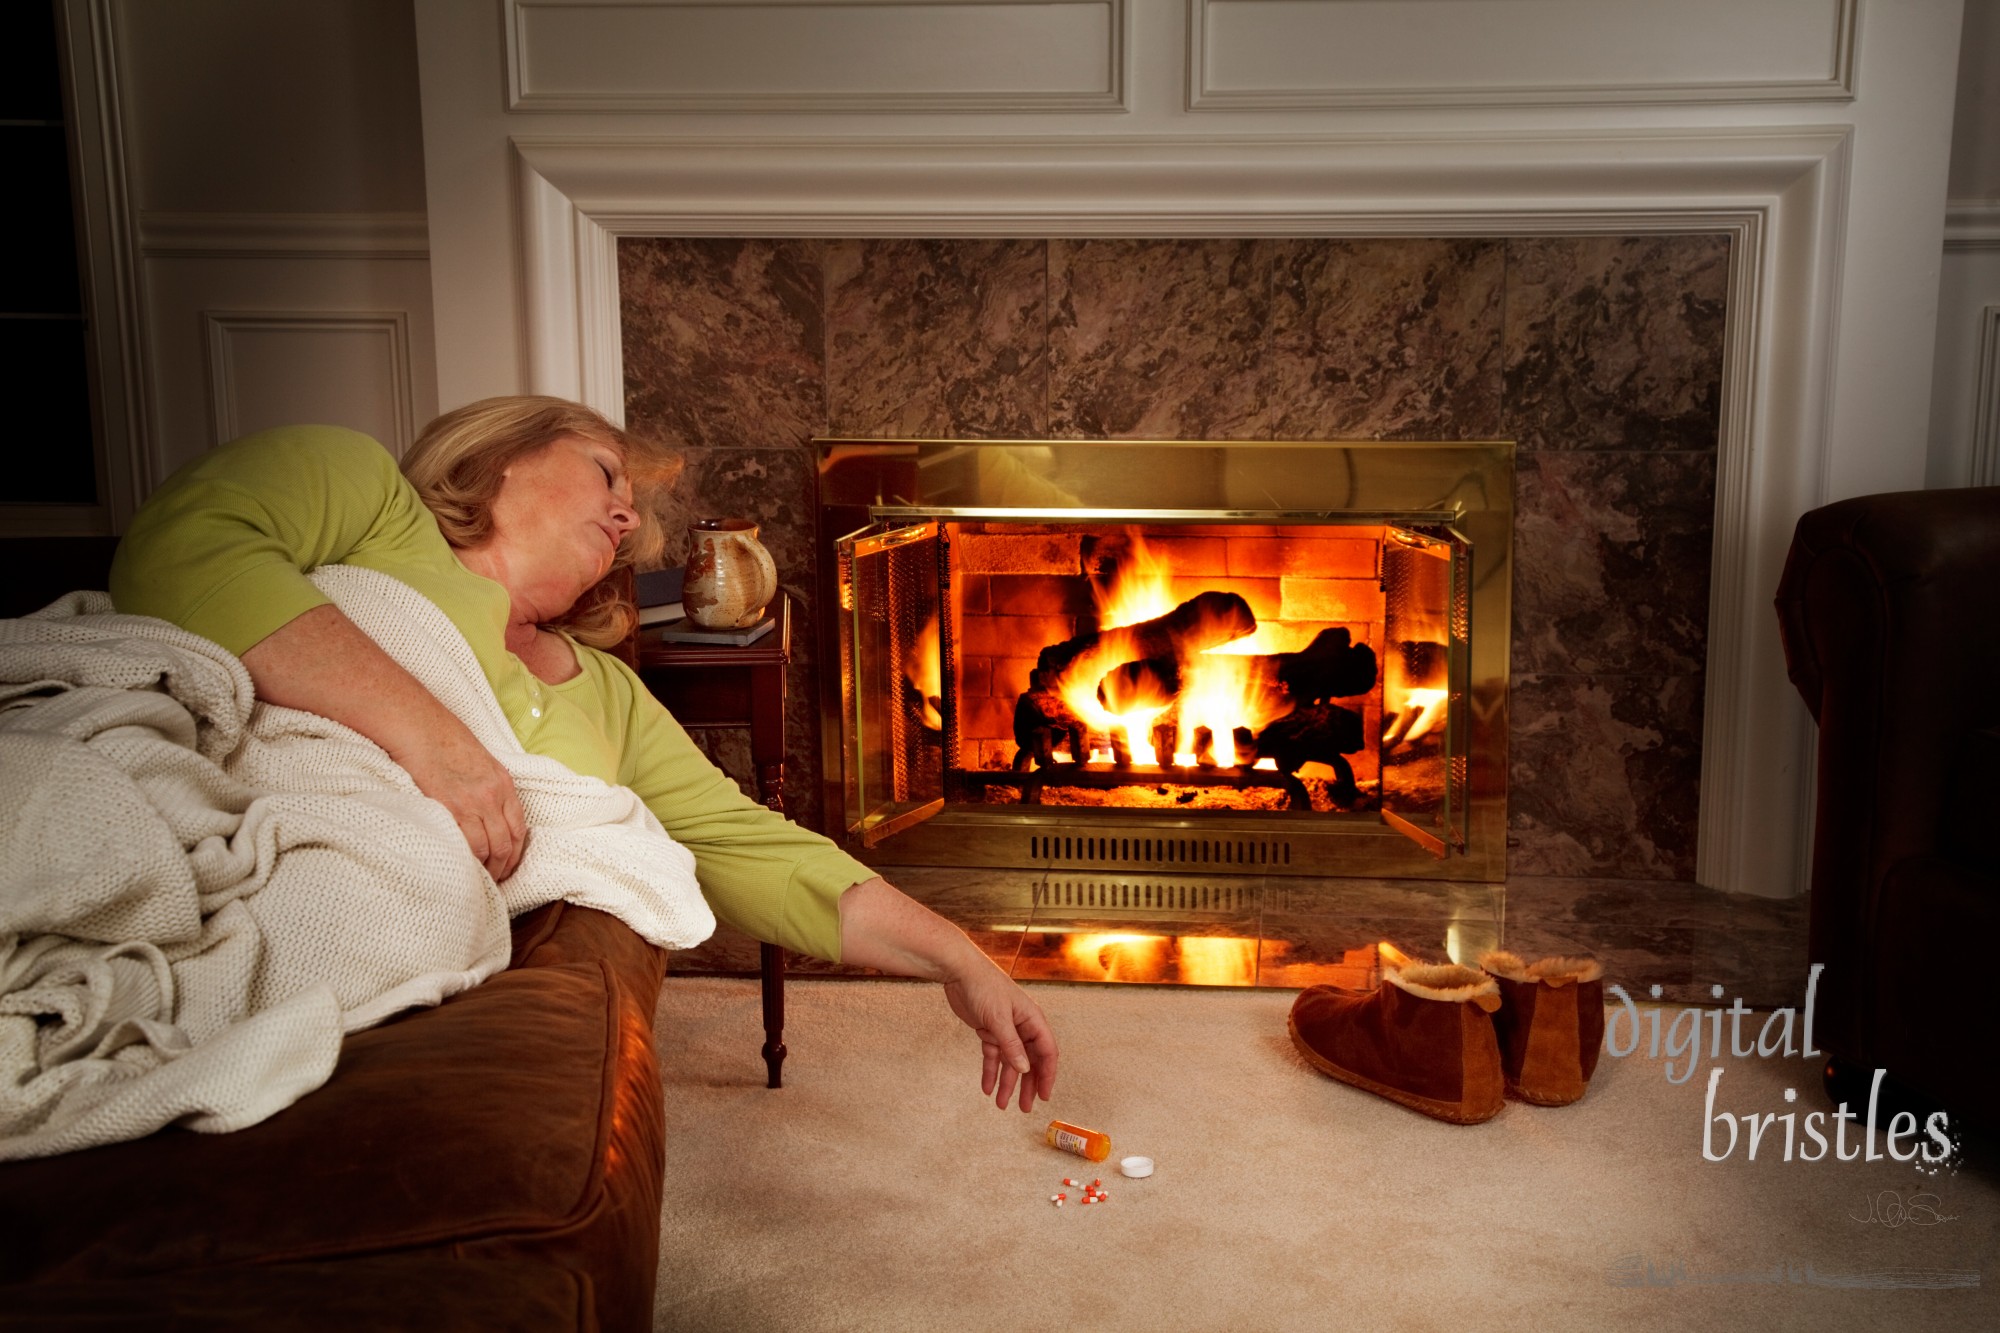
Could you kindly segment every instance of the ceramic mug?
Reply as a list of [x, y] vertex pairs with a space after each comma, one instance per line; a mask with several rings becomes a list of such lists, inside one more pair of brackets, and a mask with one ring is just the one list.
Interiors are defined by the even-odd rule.
[[682, 600], [688, 618], [703, 629], [744, 629], [758, 622], [777, 590], [777, 575], [772, 557], [757, 539], [760, 525], [747, 519], [727, 518], [698, 520], [689, 527], [689, 550]]

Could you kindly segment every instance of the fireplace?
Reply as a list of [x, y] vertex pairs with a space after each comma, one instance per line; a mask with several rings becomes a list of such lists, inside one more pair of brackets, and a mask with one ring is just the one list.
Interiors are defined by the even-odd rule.
[[1395, 876], [1498, 880], [1505, 876], [1507, 667], [1509, 661], [1513, 445], [1088, 440], [992, 441], [820, 439], [817, 443], [825, 552], [821, 652], [832, 663], [821, 690], [826, 807], [853, 852], [876, 863]]

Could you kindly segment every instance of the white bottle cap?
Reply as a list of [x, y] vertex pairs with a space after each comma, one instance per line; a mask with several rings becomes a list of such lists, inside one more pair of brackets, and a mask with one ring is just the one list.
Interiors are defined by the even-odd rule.
[[1120, 1160], [1119, 1167], [1122, 1175], [1133, 1178], [1143, 1178], [1151, 1175], [1154, 1169], [1153, 1159], [1142, 1156], [1128, 1156]]

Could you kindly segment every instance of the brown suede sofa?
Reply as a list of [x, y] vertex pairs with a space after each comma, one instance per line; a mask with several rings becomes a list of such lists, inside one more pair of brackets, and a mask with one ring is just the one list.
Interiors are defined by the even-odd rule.
[[664, 956], [609, 915], [556, 902], [516, 921], [511, 966], [471, 991], [348, 1038], [330, 1082], [260, 1124], [222, 1136], [170, 1129], [134, 1142], [0, 1166], [0, 1328], [459, 1329], [637, 1330], [651, 1327], [664, 1151], [661, 1093], [651, 1033]]
[[[664, 1119], [652, 1027], [665, 956], [609, 915], [556, 902], [515, 921], [510, 967], [469, 992], [347, 1038], [330, 1081], [261, 1124], [221, 1136], [169, 1129], [143, 1139], [44, 1159], [0, 1164], [0, 1329], [210, 1329], [639, 1330], [652, 1326], [664, 1153]], [[73, 587], [102, 587], [110, 539], [22, 540], [0, 541], [0, 615], [20, 614]]]
[[1827, 966], [1817, 993], [1816, 1044], [1829, 1052], [1828, 1092], [1857, 1106], [1868, 1099], [1874, 1070], [1887, 1070], [1883, 1096], [1944, 1106], [1956, 1122], [2000, 1126], [2000, 1073], [1972, 1016], [1984, 1013], [1992, 987], [1977, 954], [2000, 926], [2000, 555], [2000, 487], [1879, 494], [1837, 502], [1805, 514], [1798, 523], [1776, 602], [1790, 676], [1819, 726], [1809, 923], [1811, 960]]

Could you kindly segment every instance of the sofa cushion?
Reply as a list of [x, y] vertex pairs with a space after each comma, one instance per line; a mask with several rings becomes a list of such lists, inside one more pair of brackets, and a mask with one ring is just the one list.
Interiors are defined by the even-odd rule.
[[349, 1038], [330, 1082], [261, 1124], [222, 1136], [170, 1130], [142, 1140], [11, 1165], [0, 1173], [0, 1212], [35, 1221], [20, 1243], [0, 1249], [0, 1279], [79, 1278], [423, 1248], [460, 1238], [571, 1227], [591, 1203], [618, 1082], [619, 1011], [607, 964], [575, 963], [506, 971], [467, 993]]
[[0, 1330], [10, 1333], [319, 1333], [361, 1329], [376, 1333], [437, 1333], [442, 1330], [528, 1329], [584, 1333], [597, 1329], [589, 1278], [544, 1264], [395, 1255], [330, 1262], [245, 1267], [111, 1281], [31, 1284], [9, 1288], [0, 1297]]

